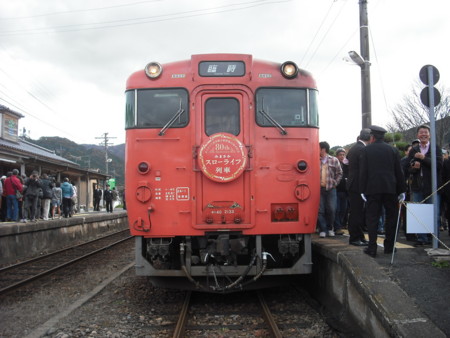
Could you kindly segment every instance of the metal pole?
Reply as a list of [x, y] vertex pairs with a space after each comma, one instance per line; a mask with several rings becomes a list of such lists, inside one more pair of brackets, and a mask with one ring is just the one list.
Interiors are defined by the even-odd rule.
[[361, 56], [364, 60], [364, 64], [360, 65], [361, 69], [361, 80], [362, 102], [362, 128], [368, 128], [372, 124], [371, 113], [371, 94], [370, 71], [370, 64], [369, 41], [368, 21], [367, 4], [367, 0], [359, 0], [360, 20], [360, 48]]
[[434, 81], [433, 67], [430, 65], [428, 68], [428, 80], [429, 108], [429, 112], [431, 135], [430, 141], [431, 153], [432, 187], [432, 193], [433, 211], [434, 209], [433, 218], [433, 228], [435, 236], [433, 239], [432, 244], [433, 248], [438, 248], [438, 242], [437, 238], [439, 234], [438, 223], [438, 211], [437, 204], [438, 206], [437, 184], [436, 147], [436, 140], [435, 117], [434, 94], [434, 89], [433, 85]]
[[398, 235], [401, 212], [401, 209], [403, 205], [403, 201], [399, 203], [399, 209], [397, 221], [395, 236], [394, 241], [392, 254], [391, 259], [391, 265], [393, 264], [394, 260], [394, 258], [396, 250], [397, 235]]

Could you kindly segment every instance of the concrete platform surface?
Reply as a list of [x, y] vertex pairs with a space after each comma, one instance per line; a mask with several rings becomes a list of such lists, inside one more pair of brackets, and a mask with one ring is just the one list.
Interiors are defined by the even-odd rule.
[[[407, 241], [405, 234], [401, 231], [397, 239], [397, 251], [392, 262], [392, 254], [384, 254], [382, 245], [384, 237], [378, 237], [379, 246], [377, 256], [373, 258], [363, 253], [363, 247], [359, 247], [348, 244], [348, 234], [334, 237], [320, 238], [316, 235], [313, 236], [313, 242], [314, 250], [325, 256], [338, 261], [341, 267], [350, 275], [355, 278], [354, 282], [359, 286], [366, 300], [371, 303], [373, 311], [381, 316], [383, 322], [383, 326], [391, 328], [390, 334], [394, 336], [411, 337], [443, 337], [450, 336], [450, 265], [449, 256], [433, 256], [428, 254], [431, 246], [414, 247], [414, 242]], [[444, 243], [439, 246], [444, 254], [449, 254], [450, 240], [449, 231], [440, 231], [440, 240]]]

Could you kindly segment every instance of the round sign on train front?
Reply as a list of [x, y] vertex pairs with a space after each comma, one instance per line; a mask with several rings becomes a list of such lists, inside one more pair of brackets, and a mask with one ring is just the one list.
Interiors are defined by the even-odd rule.
[[226, 133], [218, 133], [213, 135], [204, 143], [200, 147], [198, 158], [199, 165], [201, 170], [206, 177], [214, 181], [223, 183], [232, 181], [239, 177], [244, 171], [247, 165], [248, 156], [246, 147], [236, 136]]

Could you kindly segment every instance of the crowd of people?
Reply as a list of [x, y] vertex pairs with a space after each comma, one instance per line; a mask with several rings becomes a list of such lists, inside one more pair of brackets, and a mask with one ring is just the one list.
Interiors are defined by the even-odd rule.
[[[378, 125], [362, 129], [355, 144], [347, 151], [343, 148], [338, 148], [335, 152], [335, 156], [330, 155], [330, 145], [326, 142], [320, 142], [320, 182], [321, 186], [320, 203], [317, 228], [321, 238], [345, 234], [343, 228], [348, 228], [349, 236], [349, 244], [364, 247], [364, 253], [376, 258], [377, 250], [377, 236], [384, 236], [384, 253], [393, 253], [396, 231], [399, 223], [406, 234], [405, 208], [399, 209], [404, 201], [423, 203], [433, 203], [433, 194], [437, 196], [438, 226], [440, 231], [449, 230], [450, 220], [450, 161], [448, 157], [448, 151], [430, 143], [430, 126], [422, 125], [417, 128], [417, 138], [404, 148], [405, 156], [401, 159], [399, 150], [384, 141], [386, 130]], [[407, 240], [415, 240], [415, 246], [427, 245], [431, 243], [429, 233], [407, 234]], [[436, 152], [437, 190], [432, 190], [432, 152], [433, 146]], [[368, 232], [368, 241], [364, 233]]]
[[[44, 173], [41, 176], [37, 171], [33, 171], [29, 177], [25, 175], [20, 175], [18, 169], [15, 169], [0, 178], [0, 221], [5, 222], [35, 222], [41, 219], [44, 220], [66, 218], [72, 217], [74, 213], [78, 212], [77, 186], [67, 178], [64, 178], [62, 183]], [[108, 184], [107, 189], [103, 191], [97, 187], [94, 192], [94, 210], [100, 211], [100, 202], [103, 196], [106, 204], [106, 208], [108, 212], [113, 212], [113, 201], [118, 200], [118, 194], [114, 187], [111, 191]]]

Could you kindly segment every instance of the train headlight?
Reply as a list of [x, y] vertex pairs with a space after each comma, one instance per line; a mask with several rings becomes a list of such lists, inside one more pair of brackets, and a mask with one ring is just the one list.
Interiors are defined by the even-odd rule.
[[153, 79], [157, 78], [160, 76], [162, 72], [162, 65], [156, 62], [150, 62], [150, 63], [146, 65], [145, 70], [146, 75], [150, 78]]
[[142, 174], [144, 174], [148, 173], [150, 169], [150, 165], [146, 162], [140, 162], [138, 165], [138, 172]]
[[305, 172], [308, 168], [308, 165], [306, 161], [302, 160], [300, 160], [297, 164], [297, 170], [301, 172]]
[[298, 73], [298, 69], [297, 65], [294, 62], [290, 61], [286, 61], [288, 62], [284, 62], [281, 66], [281, 72], [284, 77], [288, 79], [291, 79], [296, 77]]

